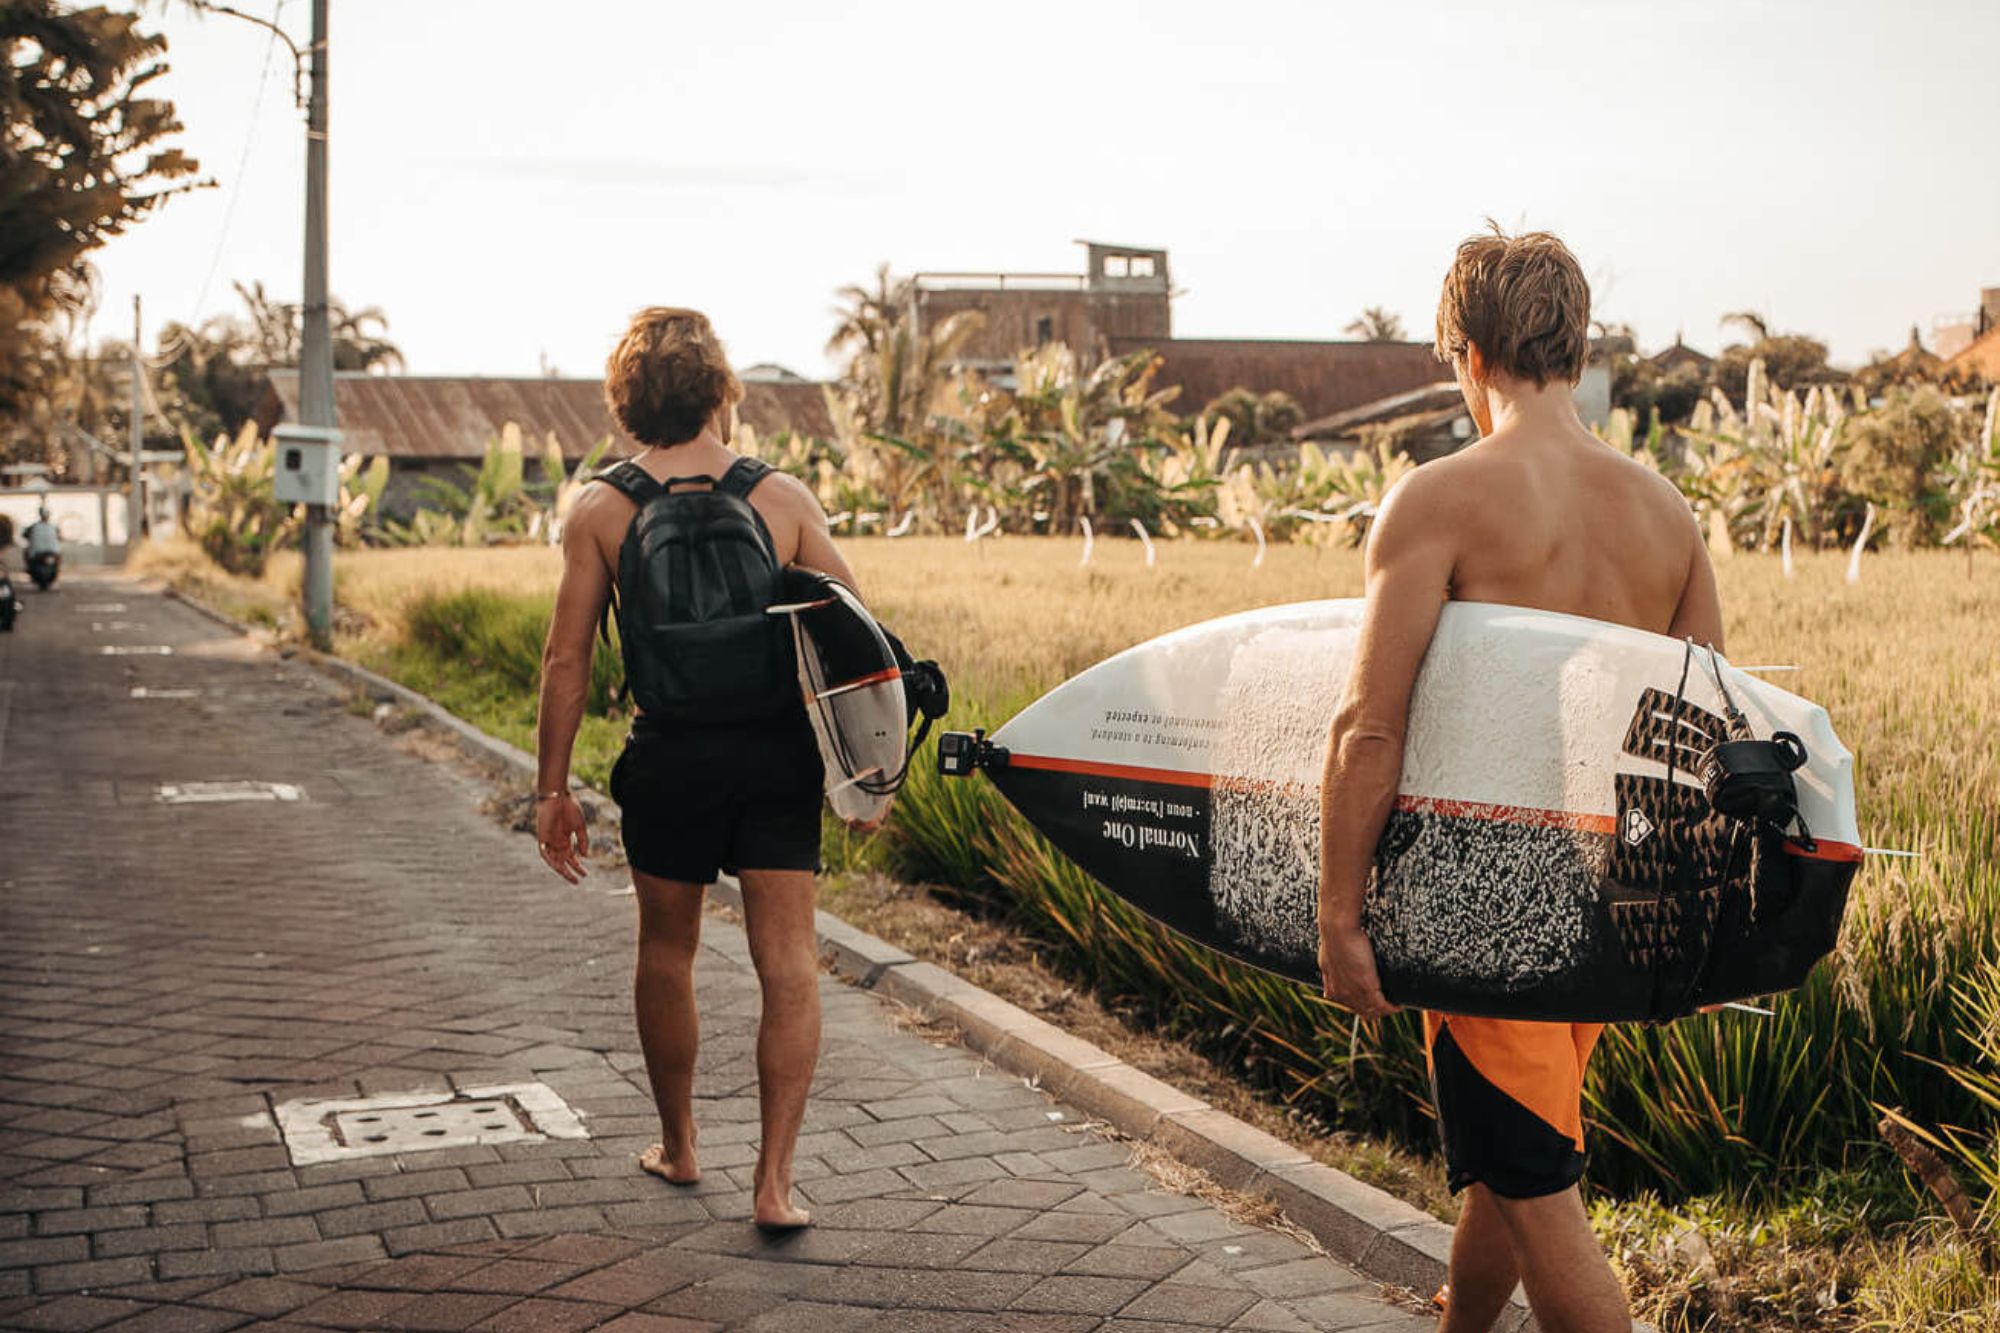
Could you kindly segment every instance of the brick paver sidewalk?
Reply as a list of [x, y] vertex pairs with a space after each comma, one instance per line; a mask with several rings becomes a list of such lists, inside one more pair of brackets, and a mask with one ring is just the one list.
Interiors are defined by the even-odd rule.
[[[113, 577], [68, 576], [0, 639], [0, 1328], [218, 1331], [240, 1327], [543, 1330], [915, 1330], [1422, 1329], [1430, 1322], [1382, 1303], [1370, 1284], [1283, 1236], [1237, 1224], [1198, 1200], [1163, 1191], [1070, 1112], [959, 1048], [898, 1027], [879, 996], [825, 981], [825, 1042], [798, 1170], [820, 1225], [790, 1240], [765, 1239], [747, 1222], [755, 1130], [753, 1035], [758, 996], [740, 930], [712, 915], [698, 971], [704, 1030], [698, 1108], [706, 1179], [689, 1191], [638, 1174], [632, 1158], [656, 1130], [629, 1018], [631, 903], [613, 874], [573, 891], [546, 873], [530, 843], [481, 814], [479, 783], [399, 749], [312, 671], [261, 655], [182, 606]], [[532, 1080], [548, 1084], [582, 1116], [589, 1138], [455, 1148], [296, 1166], [271, 1118], [293, 1099], [461, 1089]], [[297, 802], [162, 804], [159, 784], [240, 780], [296, 785]]]

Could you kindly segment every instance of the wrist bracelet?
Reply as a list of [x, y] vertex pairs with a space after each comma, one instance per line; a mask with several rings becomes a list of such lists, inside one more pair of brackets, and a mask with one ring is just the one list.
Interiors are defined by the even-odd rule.
[[558, 790], [550, 792], [534, 792], [534, 800], [537, 802], [562, 797], [569, 794], [567, 790]]

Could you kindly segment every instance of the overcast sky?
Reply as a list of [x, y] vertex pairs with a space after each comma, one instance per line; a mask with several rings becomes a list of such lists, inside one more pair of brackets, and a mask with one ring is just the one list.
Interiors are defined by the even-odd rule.
[[[1180, 336], [1333, 338], [1364, 305], [1385, 304], [1425, 337], [1451, 247], [1487, 217], [1562, 233], [1591, 274], [1598, 317], [1631, 323], [1649, 349], [1676, 336], [1713, 351], [1723, 312], [1748, 307], [1830, 342], [1836, 361], [1855, 363], [2000, 285], [2000, 9], [1995, 0], [1738, 0], [1233, 3], [941, 3], [331, 0], [332, 288], [351, 305], [381, 305], [415, 373], [597, 373], [630, 312], [651, 303], [709, 310], [739, 365], [768, 360], [823, 375], [833, 289], [875, 268], [1081, 271], [1079, 236], [1166, 247], [1178, 289], [1173, 325]], [[254, 26], [226, 17], [192, 18], [178, 5], [150, 20], [171, 37], [169, 95], [215, 188], [179, 200], [96, 254], [104, 298], [94, 333], [124, 334], [133, 292], [144, 293], [148, 328], [235, 308], [230, 281], [258, 279], [287, 300], [299, 291], [304, 137], [285, 52]], [[305, 39], [310, 0], [235, 0]]]

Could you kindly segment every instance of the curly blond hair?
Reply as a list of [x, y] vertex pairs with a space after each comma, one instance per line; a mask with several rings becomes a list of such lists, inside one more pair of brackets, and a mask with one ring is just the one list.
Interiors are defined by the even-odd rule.
[[1545, 231], [1510, 237], [1495, 224], [1490, 234], [1471, 237], [1460, 244], [1444, 283], [1436, 318], [1435, 354], [1459, 369], [1466, 363], [1468, 345], [1476, 344], [1489, 368], [1542, 387], [1554, 379], [1573, 385], [1580, 379], [1589, 352], [1589, 286], [1577, 258], [1559, 238]]
[[605, 389], [607, 402], [618, 424], [634, 439], [646, 445], [668, 446], [694, 439], [719, 408], [740, 401], [743, 392], [709, 319], [699, 311], [679, 308], [651, 307], [638, 312], [607, 362]]

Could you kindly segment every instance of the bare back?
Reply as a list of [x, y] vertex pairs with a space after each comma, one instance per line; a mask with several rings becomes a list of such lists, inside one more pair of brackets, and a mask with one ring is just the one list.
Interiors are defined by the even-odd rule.
[[1699, 533], [1685, 500], [1667, 480], [1598, 441], [1580, 428], [1537, 436], [1505, 430], [1429, 468], [1425, 488], [1450, 511], [1455, 540], [1448, 586], [1449, 598], [1523, 606], [1589, 617], [1656, 632], [1720, 641], [1713, 584]]

